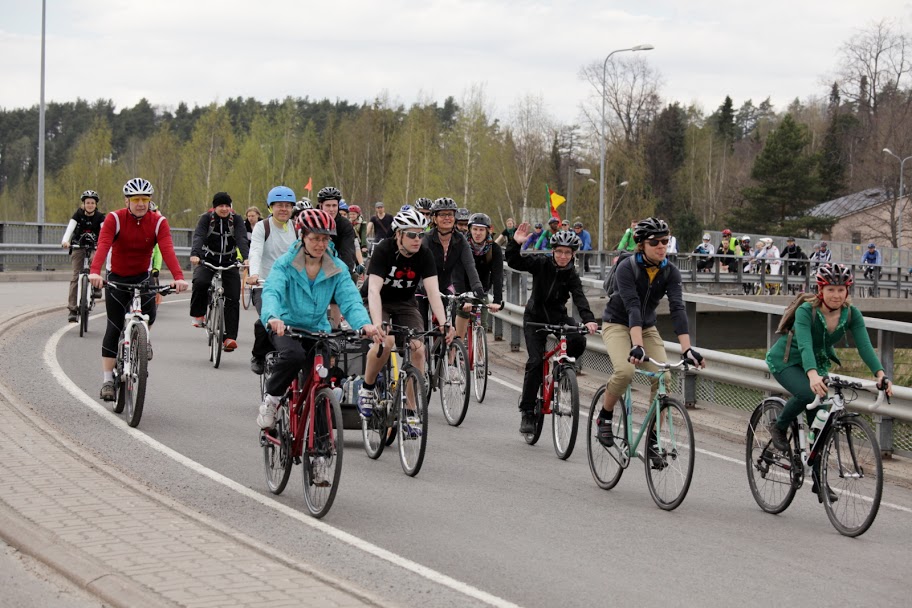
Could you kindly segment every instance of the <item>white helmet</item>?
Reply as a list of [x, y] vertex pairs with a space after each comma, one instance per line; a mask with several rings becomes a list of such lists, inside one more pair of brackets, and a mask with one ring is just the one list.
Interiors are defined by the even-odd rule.
[[123, 187], [123, 192], [126, 197], [140, 195], [150, 195], [154, 193], [154, 189], [149, 181], [145, 179], [137, 177], [129, 180]]
[[407, 205], [401, 209], [394, 217], [392, 223], [392, 229], [397, 230], [411, 228], [423, 230], [427, 227], [428, 221], [426, 217], [415, 208]]

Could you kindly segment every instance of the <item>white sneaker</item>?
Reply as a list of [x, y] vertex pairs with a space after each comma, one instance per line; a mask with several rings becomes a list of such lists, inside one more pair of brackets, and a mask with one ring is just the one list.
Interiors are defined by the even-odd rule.
[[260, 428], [266, 430], [272, 430], [275, 426], [275, 421], [277, 406], [279, 402], [279, 398], [267, 394], [264, 398], [264, 401], [259, 408], [259, 414], [257, 418], [257, 423]]
[[459, 383], [462, 379], [462, 375], [459, 370], [456, 366], [450, 365], [448, 368], [448, 378], [451, 383]]
[[359, 389], [358, 409], [361, 416], [366, 419], [371, 417], [377, 405], [376, 395], [374, 389]]
[[322, 456], [316, 456], [312, 462], [312, 481], [315, 486], [325, 487], [330, 485], [326, 469], [327, 469], [327, 464], [326, 457]]

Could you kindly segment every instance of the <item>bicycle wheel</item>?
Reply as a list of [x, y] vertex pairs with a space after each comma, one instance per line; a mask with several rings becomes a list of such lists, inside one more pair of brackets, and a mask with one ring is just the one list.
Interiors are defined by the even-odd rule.
[[247, 284], [248, 272], [248, 267], [244, 267], [242, 271], [241, 278], [242, 291], [241, 298], [241, 302], [244, 310], [248, 309], [252, 300], [252, 286]]
[[115, 367], [114, 376], [116, 396], [113, 408], [113, 412], [118, 414], [122, 413], [125, 405], [126, 395], [126, 388], [125, 383], [122, 379], [123, 369], [123, 362], [125, 358], [123, 344], [121, 343], [119, 347], [119, 355]]
[[470, 394], [470, 386], [471, 382], [468, 370], [468, 358], [466, 348], [459, 339], [452, 341], [448, 347], [446, 356], [438, 358], [438, 380], [440, 387], [440, 395], [443, 412], [448, 423], [452, 426], [459, 426], [463, 421], [467, 413]]
[[[821, 457], [821, 493], [827, 515], [833, 525], [841, 534], [851, 537], [859, 536], [868, 530], [876, 517], [881, 501], [883, 485], [883, 472], [880, 448], [874, 433], [864, 420], [856, 415], [848, 414], [841, 417], [829, 431]], [[832, 489], [839, 500], [831, 502], [825, 488]]]
[[481, 404], [485, 398], [488, 378], [487, 345], [486, 334], [483, 326], [477, 324], [473, 329], [473, 348], [474, 382], [473, 387], [476, 401]]
[[627, 414], [623, 399], [616, 404], [612, 420], [612, 429], [614, 436], [614, 445], [610, 447], [603, 446], [598, 439], [598, 432], [597, 419], [602, 406], [606, 386], [602, 385], [595, 394], [590, 407], [587, 425], [587, 452], [590, 471], [596, 484], [602, 489], [609, 490], [617, 484], [629, 463], [627, 435]]
[[[791, 503], [798, 488], [793, 482], [791, 470], [792, 450], [783, 455], [773, 447], [769, 427], [777, 418], [783, 408], [783, 401], [776, 399], [766, 399], [757, 406], [751, 416], [746, 437], [746, 464], [748, 481], [752, 495], [760, 508], [766, 512], [776, 514], [783, 512]], [[792, 440], [790, 436], [789, 441], [791, 446]], [[789, 435], [794, 436], [794, 430]]]
[[[540, 438], [544, 423], [544, 415], [541, 411], [541, 393], [539, 393], [538, 402], [535, 408], [535, 413], [536, 417], [533, 433], [522, 433], [523, 437], [527, 444], [531, 445], [535, 445]], [[521, 395], [519, 399], [521, 401]]]
[[397, 390], [397, 395], [399, 415], [398, 432], [400, 461], [402, 468], [406, 475], [414, 477], [420, 470], [424, 459], [428, 429], [428, 403], [425, 397], [425, 391], [422, 374], [414, 367], [410, 365], [405, 369], [405, 375]]
[[555, 451], [559, 459], [566, 460], [572, 454], [577, 436], [579, 419], [579, 391], [575, 371], [568, 366], [564, 366], [560, 369], [552, 406], [552, 433]]
[[[678, 507], [685, 498], [692, 479], [695, 455], [693, 430], [691, 421], [685, 408], [678, 400], [665, 395], [661, 400], [657, 418], [653, 417], [648, 421], [646, 455], [645, 462], [647, 482], [651, 495], [658, 506], [665, 510], [672, 510]], [[650, 445], [653, 437], [657, 438], [657, 445]], [[655, 428], [658, 422], [658, 434]]]
[[[327, 514], [331, 507], [337, 492], [342, 471], [343, 441], [342, 415], [340, 405], [330, 388], [323, 388], [316, 393], [313, 408], [305, 424], [304, 435], [303, 484], [305, 501], [309, 511], [315, 518], [321, 518]], [[313, 444], [309, 449], [307, 445], [311, 425], [314, 425]]]
[[[378, 459], [386, 446], [390, 444], [389, 437], [389, 428], [386, 409], [382, 412], [376, 409], [370, 418], [361, 418], [361, 425], [365, 451], [371, 459]], [[383, 379], [379, 376], [375, 379], [378, 396], [381, 401], [389, 401], [387, 379], [389, 375], [389, 365], [382, 369]]]
[[89, 305], [89, 291], [91, 288], [86, 274], [82, 273], [79, 279], [79, 293], [80, 291], [78, 306], [79, 328], [79, 336], [82, 338], [88, 327]]
[[293, 463], [292, 450], [292, 439], [290, 432], [289, 407], [284, 399], [277, 412], [274, 431], [261, 431], [269, 434], [278, 441], [278, 445], [269, 441], [265, 437], [260, 441], [263, 448], [264, 464], [267, 485], [271, 493], [278, 495], [282, 493], [286, 486], [289, 479]]
[[127, 423], [131, 427], [138, 427], [143, 411], [147, 375], [148, 355], [147, 336], [145, 327], [139, 323], [132, 325], [130, 341], [130, 367], [131, 373], [125, 378], [125, 407], [124, 411]]
[[213, 367], [217, 369], [219, 367], [222, 353], [225, 331], [224, 306], [224, 298], [219, 298], [213, 310], [213, 324], [210, 342], [210, 359], [213, 363]]

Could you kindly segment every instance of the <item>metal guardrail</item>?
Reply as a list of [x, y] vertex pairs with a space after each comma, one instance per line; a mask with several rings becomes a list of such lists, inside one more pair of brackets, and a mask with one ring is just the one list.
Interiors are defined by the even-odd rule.
[[[686, 403], [705, 402], [750, 411], [766, 396], [785, 393], [772, 376], [763, 360], [700, 348], [709, 363], [706, 369], [688, 372], [681, 383], [681, 375], [676, 375], [669, 389], [680, 391]], [[863, 392], [850, 408], [867, 416], [876, 427], [882, 450], [886, 455], [895, 452], [912, 455], [912, 388], [895, 386], [891, 404], [884, 403], [874, 414], [872, 407], [874, 396]], [[779, 336], [774, 332], [785, 306], [699, 294], [685, 293], [684, 298], [693, 338], [699, 331], [696, 314], [700, 306], [720, 307], [767, 315], [767, 349]], [[495, 314], [495, 336], [504, 333], [503, 323], [510, 325], [511, 350], [518, 351], [523, 343], [522, 317], [529, 290], [527, 274], [506, 269], [505, 311]], [[866, 317], [866, 326], [877, 332], [877, 347], [887, 375], [893, 379], [894, 335], [899, 334], [912, 334], [912, 324]], [[580, 361], [584, 366], [609, 375], [612, 368], [603, 343], [597, 336], [588, 336], [587, 349]], [[680, 354], [680, 344], [665, 341], [665, 349], [670, 354]], [[583, 282], [587, 287], [601, 289], [601, 281], [584, 277]]]

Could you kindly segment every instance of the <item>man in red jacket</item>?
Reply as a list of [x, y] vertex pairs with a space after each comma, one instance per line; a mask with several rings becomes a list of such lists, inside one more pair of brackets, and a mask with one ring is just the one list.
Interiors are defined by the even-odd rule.
[[[142, 178], [132, 178], [123, 187], [126, 207], [107, 214], [101, 229], [97, 251], [92, 263], [89, 278], [94, 288], [101, 288], [104, 283], [101, 273], [103, 265], [111, 251], [108, 279], [120, 283], [137, 284], [149, 279], [153, 247], [157, 244], [163, 257], [175, 280], [170, 284], [178, 293], [188, 288], [174, 250], [169, 224], [163, 215], [149, 209], [153, 187], [148, 181]], [[126, 312], [132, 299], [132, 294], [125, 291], [108, 288], [105, 299], [107, 318], [107, 328], [102, 344], [102, 363], [104, 380], [99, 397], [106, 401], [115, 401], [113, 376], [119, 338], [124, 325]], [[154, 323], [156, 311], [154, 294], [149, 294], [142, 302], [143, 313], [149, 315], [149, 326]], [[151, 342], [148, 357], [152, 358]]]

